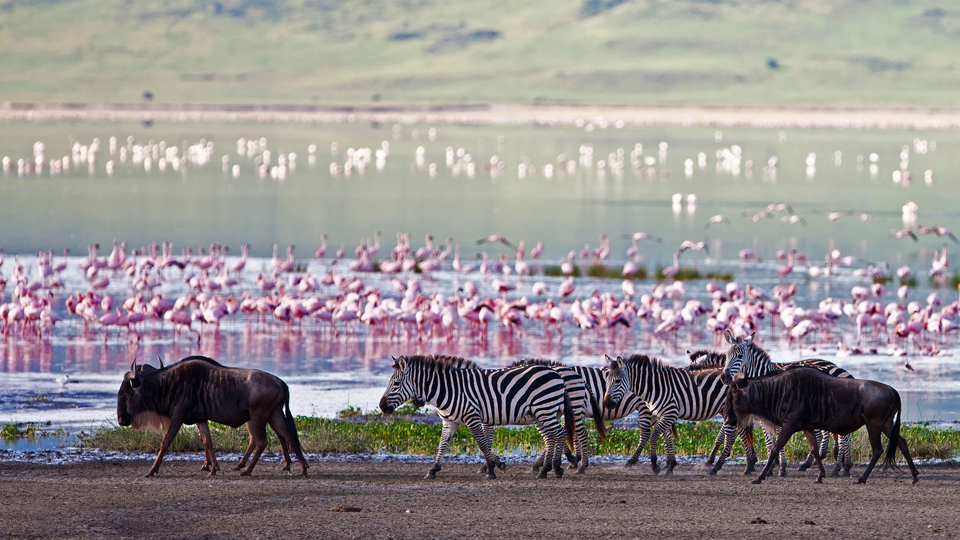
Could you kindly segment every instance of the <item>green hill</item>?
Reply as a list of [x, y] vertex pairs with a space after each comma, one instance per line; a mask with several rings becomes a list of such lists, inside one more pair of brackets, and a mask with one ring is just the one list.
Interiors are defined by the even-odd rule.
[[960, 9], [945, 1], [763, 0], [553, 0], [448, 2], [419, 0], [0, 0], [0, 101], [142, 102], [147, 91], [155, 102], [370, 104], [478, 103], [772, 105], [959, 107], [960, 103]]

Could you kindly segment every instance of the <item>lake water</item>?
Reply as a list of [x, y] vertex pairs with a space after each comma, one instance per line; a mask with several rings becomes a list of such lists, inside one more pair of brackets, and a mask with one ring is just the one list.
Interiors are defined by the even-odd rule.
[[[958, 135], [952, 132], [844, 131], [672, 128], [615, 128], [594, 120], [595, 129], [458, 127], [402, 126], [336, 125], [217, 125], [5, 124], [0, 132], [0, 156], [11, 156], [11, 169], [0, 177], [0, 241], [6, 257], [0, 273], [9, 280], [17, 253], [30, 279], [37, 279], [36, 252], [72, 250], [62, 289], [54, 290], [54, 303], [65, 318], [51, 337], [7, 335], [0, 344], [0, 422], [46, 422], [78, 428], [112, 423], [119, 380], [133, 358], [172, 360], [199, 352], [231, 365], [264, 369], [282, 377], [291, 385], [293, 413], [329, 416], [348, 406], [374, 409], [390, 373], [390, 354], [453, 353], [497, 367], [530, 355], [598, 366], [604, 354], [652, 353], [682, 366], [685, 350], [715, 345], [701, 323], [672, 343], [653, 337], [649, 322], [618, 332], [582, 332], [569, 324], [560, 337], [528, 322], [520, 334], [491, 329], [485, 341], [465, 332], [459, 339], [386, 337], [361, 327], [336, 337], [315, 322], [293, 332], [252, 322], [239, 314], [224, 322], [219, 335], [208, 329], [198, 345], [195, 337], [174, 337], [169, 326], [145, 325], [138, 342], [88, 329], [62, 309], [65, 297], [89, 286], [76, 267], [88, 243], [99, 242], [104, 256], [115, 237], [134, 249], [155, 242], [172, 241], [176, 250], [218, 243], [230, 246], [231, 263], [244, 242], [251, 245], [251, 258], [234, 293], [258, 292], [255, 275], [270, 272], [272, 244], [295, 244], [298, 265], [320, 277], [331, 265], [313, 258], [322, 234], [330, 235], [328, 257], [344, 243], [350, 256], [359, 242], [382, 230], [385, 252], [394, 245], [395, 232], [411, 233], [415, 250], [426, 234], [460, 243], [466, 260], [485, 250], [493, 257], [512, 251], [501, 246], [477, 246], [473, 240], [493, 234], [545, 245], [542, 260], [551, 264], [587, 243], [596, 248], [601, 233], [611, 236], [611, 268], [622, 266], [630, 232], [646, 231], [664, 239], [641, 244], [641, 263], [651, 271], [668, 265], [681, 240], [707, 241], [710, 256], [686, 253], [681, 263], [734, 274], [734, 280], [771, 290], [779, 282], [774, 252], [793, 247], [820, 262], [829, 248], [895, 269], [907, 264], [920, 278], [912, 299], [923, 301], [932, 254], [946, 239], [923, 235], [919, 242], [892, 239], [891, 229], [904, 229], [903, 204], [916, 202], [919, 224], [959, 226]], [[837, 362], [858, 377], [882, 380], [902, 391], [905, 420], [960, 421], [960, 381], [955, 337], [940, 344], [940, 356], [924, 357], [907, 345], [912, 373], [879, 336], [871, 336], [862, 348], [878, 353], [837, 357], [837, 341], [854, 344], [852, 322], [845, 320], [799, 350], [782, 338], [782, 326], [762, 328], [764, 343], [780, 362], [815, 355]], [[807, 279], [799, 270], [786, 281], [798, 283], [797, 305], [810, 308], [826, 297], [849, 298], [851, 287], [865, 281], [843, 267], [830, 279]], [[97, 138], [100, 150], [92, 170], [82, 161], [61, 174], [17, 174], [17, 160], [34, 160], [35, 143], [42, 140], [44, 161], [67, 156]], [[422, 279], [424, 293], [451, 296], [470, 279], [485, 297], [495, 297], [488, 277], [450, 272], [448, 259], [443, 270]], [[161, 171], [157, 157], [173, 157], [146, 145], [152, 168], [133, 158], [137, 146], [163, 143], [197, 162]], [[622, 296], [619, 280], [577, 278], [575, 297], [587, 297], [595, 290]], [[787, 210], [755, 222], [741, 213], [755, 214], [771, 203], [788, 203], [803, 222], [780, 224]], [[270, 166], [278, 165], [278, 155], [296, 153], [295, 168], [258, 174], [263, 148], [271, 151]], [[366, 171], [343, 171], [347, 151], [369, 147], [372, 158]], [[172, 299], [189, 292], [176, 271], [168, 271], [159, 292]], [[360, 277], [387, 297], [400, 298], [389, 277], [373, 274]], [[132, 295], [129, 280], [115, 277], [106, 291], [119, 303]], [[747, 266], [736, 260], [738, 251], [750, 247], [769, 262]], [[684, 299], [710, 300], [703, 281], [690, 281]], [[534, 279], [502, 278], [519, 286], [509, 297], [530, 296]], [[251, 155], [238, 155], [239, 138], [266, 142]], [[696, 195], [696, 204], [673, 205], [673, 194]], [[653, 291], [654, 280], [637, 282], [637, 295]], [[554, 298], [562, 278], [543, 278]], [[730, 220], [704, 229], [709, 217], [719, 214]], [[375, 150], [389, 148], [384, 163], [378, 168]], [[940, 291], [946, 303], [956, 299], [950, 287]], [[66, 372], [72, 380], [63, 386], [54, 379]], [[3, 291], [3, 302], [11, 301], [13, 283]], [[117, 153], [109, 153], [110, 137], [118, 138]], [[447, 166], [447, 148], [452, 149], [455, 166]], [[828, 212], [843, 212], [834, 222]], [[317, 294], [337, 294], [331, 287]]]

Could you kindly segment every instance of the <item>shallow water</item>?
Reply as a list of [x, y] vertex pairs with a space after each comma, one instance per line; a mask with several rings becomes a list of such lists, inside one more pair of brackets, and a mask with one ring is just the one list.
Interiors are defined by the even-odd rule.
[[[268, 257], [273, 243], [297, 245], [298, 262], [319, 277], [331, 264], [311, 258], [322, 232], [330, 235], [330, 254], [343, 242], [348, 250], [380, 229], [387, 252], [397, 231], [412, 233], [414, 250], [424, 234], [455, 238], [467, 260], [483, 248], [495, 257], [508, 248], [475, 245], [473, 240], [496, 232], [528, 244], [545, 241], [544, 261], [551, 262], [609, 233], [615, 268], [623, 262], [627, 234], [642, 229], [665, 239], [641, 244], [642, 263], [652, 272], [667, 264], [682, 239], [707, 240], [710, 256], [684, 254], [683, 265], [733, 273], [736, 281], [770, 290], [782, 281], [776, 274], [780, 261], [747, 266], [735, 261], [737, 251], [749, 246], [770, 261], [776, 250], [795, 247], [819, 261], [828, 248], [896, 267], [908, 263], [921, 280], [911, 299], [923, 300], [930, 288], [925, 277], [932, 252], [945, 241], [930, 235], [917, 242], [890, 239], [890, 229], [904, 227], [901, 206], [911, 200], [918, 203], [920, 223], [957, 226], [959, 184], [950, 180], [960, 172], [953, 157], [960, 146], [960, 135], [944, 132], [845, 131], [788, 131], [782, 143], [780, 130], [729, 129], [717, 143], [715, 129], [617, 129], [441, 127], [431, 142], [427, 126], [362, 126], [195, 125], [13, 124], [0, 131], [0, 156], [13, 156], [13, 170], [0, 178], [0, 238], [8, 263], [0, 271], [8, 279], [17, 252], [28, 276], [36, 277], [36, 251], [69, 247], [76, 256], [91, 241], [108, 247], [115, 236], [133, 247], [172, 240], [177, 248], [220, 242], [234, 247], [250, 242], [252, 254]], [[143, 325], [139, 341], [84, 327], [78, 319], [60, 322], [52, 338], [8, 336], [0, 343], [0, 422], [49, 422], [75, 430], [113, 422], [118, 381], [134, 357], [153, 362], [158, 353], [168, 362], [190, 354], [205, 354], [233, 366], [264, 368], [290, 383], [294, 414], [331, 416], [348, 405], [373, 410], [390, 375], [390, 355], [418, 353], [457, 354], [496, 368], [523, 357], [542, 357], [599, 366], [604, 354], [652, 353], [682, 366], [686, 349], [717, 346], [701, 322], [674, 343], [654, 338], [649, 323], [639, 323], [627, 332], [582, 332], [568, 324], [560, 337], [528, 322], [520, 335], [492, 329], [485, 341], [465, 331], [458, 340], [390, 338], [361, 328], [335, 336], [315, 322], [291, 332], [272, 322], [264, 326], [238, 314], [224, 323], [218, 334], [207, 328], [198, 344], [195, 337], [175, 337], [168, 326]], [[763, 343], [779, 362], [817, 355], [836, 362], [858, 377], [881, 380], [901, 390], [906, 421], [960, 421], [960, 378], [955, 337], [940, 344], [940, 356], [924, 357], [907, 345], [911, 373], [880, 336], [868, 336], [864, 355], [838, 356], [837, 341], [854, 344], [852, 324], [846, 320], [798, 349], [770, 327], [762, 328]], [[160, 140], [185, 147], [203, 140], [214, 142], [210, 163], [160, 172], [155, 161], [151, 171], [108, 153], [108, 139], [114, 134], [124, 146], [129, 134], [136, 145]], [[44, 141], [46, 159], [70, 153], [72, 139], [87, 145], [97, 136], [102, 150], [91, 174], [84, 163], [60, 175], [17, 176], [16, 159], [32, 157], [34, 141]], [[271, 154], [297, 152], [297, 165], [283, 180], [258, 177], [253, 158], [236, 154], [238, 137], [266, 137]], [[810, 308], [828, 296], [847, 299], [851, 287], [864, 281], [843, 268], [829, 280], [808, 280], [798, 270], [789, 281], [798, 283], [797, 305]], [[342, 164], [347, 148], [379, 148], [387, 140], [390, 152], [382, 169], [331, 175], [330, 161]], [[446, 269], [422, 280], [425, 294], [453, 295], [468, 278], [478, 284], [484, 297], [494, 296], [487, 277], [455, 275]], [[808, 224], [780, 225], [784, 212], [757, 224], [740, 213], [759, 210], [771, 203], [787, 202]], [[62, 289], [53, 297], [62, 315], [65, 296], [88, 287], [71, 256]], [[255, 290], [255, 274], [271, 271], [270, 258], [251, 259], [234, 294]], [[473, 175], [446, 167], [445, 148], [464, 148], [478, 167]], [[619, 280], [577, 279], [577, 298], [596, 290], [621, 296]], [[743, 148], [739, 173], [717, 165], [716, 152], [736, 144]], [[399, 298], [387, 277], [372, 273], [361, 278], [387, 297]], [[904, 145], [909, 145], [910, 183], [892, 181]], [[173, 270], [160, 290], [171, 299], [189, 291]], [[625, 170], [598, 169], [596, 163], [624, 148]], [[106, 291], [119, 303], [132, 294], [126, 280], [116, 277]], [[635, 172], [629, 154], [639, 142], [653, 165]], [[683, 299], [709, 300], [703, 281], [691, 281]], [[529, 296], [533, 279], [508, 278], [519, 286], [509, 297]], [[697, 205], [671, 205], [674, 193], [697, 194]], [[483, 168], [494, 154], [508, 165], [496, 176]], [[761, 168], [775, 155], [778, 159], [776, 180], [765, 178]], [[556, 160], [561, 153], [578, 162], [572, 175]], [[220, 167], [223, 155], [241, 170], [237, 178]], [[722, 213], [732, 222], [703, 227], [708, 217]], [[585, 144], [593, 147], [592, 166], [579, 160]], [[637, 295], [652, 291], [654, 281], [637, 282]], [[855, 211], [830, 222], [824, 211]], [[521, 178], [517, 169], [522, 162], [538, 170]], [[806, 160], [816, 152], [816, 169], [808, 176]], [[561, 278], [543, 278], [554, 295]], [[423, 168], [417, 168], [416, 147], [424, 146]], [[308, 144], [317, 144], [315, 164], [309, 164]], [[870, 152], [878, 153], [876, 175], [870, 172]], [[685, 159], [695, 162], [689, 178], [683, 173]], [[63, 386], [53, 379], [66, 372], [72, 380]], [[697, 165], [697, 152], [707, 154], [706, 168]], [[659, 142], [669, 143], [664, 161], [659, 156]], [[104, 170], [111, 159], [117, 168], [111, 177]], [[917, 141], [927, 141], [927, 153], [918, 153]], [[543, 173], [548, 163], [556, 169], [551, 179]], [[925, 170], [933, 170], [932, 184], [924, 182]], [[940, 292], [947, 302], [954, 300], [950, 289]], [[429, 175], [429, 164], [438, 163], [436, 176]], [[9, 302], [12, 285], [2, 295]]]

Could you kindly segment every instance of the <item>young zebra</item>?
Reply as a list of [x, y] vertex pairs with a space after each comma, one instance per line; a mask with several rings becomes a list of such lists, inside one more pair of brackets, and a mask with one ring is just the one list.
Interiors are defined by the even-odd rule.
[[433, 465], [425, 477], [432, 480], [441, 469], [442, 462], [456, 428], [465, 423], [475, 438], [487, 464], [487, 478], [495, 479], [495, 467], [506, 469], [491, 448], [484, 431], [484, 425], [504, 425], [524, 423], [527, 415], [533, 416], [538, 431], [545, 441], [547, 459], [539, 475], [543, 479], [551, 469], [559, 478], [563, 473], [561, 462], [564, 430], [559, 421], [560, 414], [564, 416], [568, 444], [573, 447], [574, 423], [572, 405], [567, 395], [562, 377], [550, 367], [535, 365], [520, 368], [495, 370], [481, 369], [472, 362], [460, 358], [444, 357], [412, 356], [396, 359], [393, 366], [395, 371], [380, 401], [380, 409], [388, 415], [409, 399], [429, 403], [435, 407], [443, 423], [438, 451]]
[[[724, 335], [727, 342], [731, 345], [726, 354], [724, 378], [727, 383], [739, 374], [747, 378], [753, 378], [799, 366], [812, 367], [832, 376], [842, 378], [854, 378], [850, 373], [831, 362], [820, 359], [810, 359], [786, 363], [773, 363], [768, 353], [753, 342], [755, 333], [744, 339], [736, 338], [728, 329]], [[840, 436], [838, 443], [839, 450], [832, 476], [840, 476], [843, 467], [842, 476], [849, 476], [852, 465], [852, 435]], [[829, 443], [830, 435], [819, 431], [816, 436], [820, 444], [819, 450], [821, 459], [825, 456]], [[779, 458], [781, 462], [780, 476], [786, 476], [786, 465], [785, 452], [781, 452]], [[804, 471], [811, 466], [814, 459], [812, 452], [798, 470]], [[773, 448], [773, 438], [765, 425], [765, 434], [768, 450]], [[775, 429], [779, 433], [779, 426]]]
[[[673, 425], [678, 419], [700, 421], [711, 419], [723, 411], [727, 390], [721, 379], [721, 370], [690, 371], [665, 365], [656, 359], [652, 359], [645, 355], [633, 355], [626, 359], [619, 357], [614, 361], [607, 357], [610, 366], [607, 375], [607, 389], [603, 401], [604, 407], [616, 407], [627, 392], [632, 392], [644, 400], [650, 409], [659, 419], [651, 436], [651, 445], [655, 446], [659, 436], [663, 435], [666, 444], [667, 462], [667, 474], [671, 474], [676, 464], [672, 432]], [[735, 435], [735, 428], [724, 420], [723, 428], [725, 444], [722, 452], [710, 474], [714, 475], [721, 467], [730, 453]]]

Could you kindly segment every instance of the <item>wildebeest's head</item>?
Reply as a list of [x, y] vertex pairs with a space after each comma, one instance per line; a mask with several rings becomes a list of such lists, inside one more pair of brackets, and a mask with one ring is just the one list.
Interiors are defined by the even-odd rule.
[[625, 375], [624, 364], [622, 357], [618, 357], [616, 361], [612, 360], [609, 356], [604, 356], [608, 365], [607, 377], [607, 391], [604, 396], [603, 401], [604, 408], [613, 408], [617, 407], [628, 390], [628, 382]]
[[406, 358], [402, 356], [398, 358], [394, 358], [393, 368], [395, 371], [389, 382], [387, 387], [380, 401], [379, 407], [385, 414], [390, 414], [408, 400], [413, 400], [415, 406], [420, 407], [424, 405], [425, 401], [420, 397], [419, 393], [411, 382], [409, 370], [409, 365]]
[[138, 417], [150, 412], [146, 409], [140, 389], [144, 377], [154, 372], [156, 368], [146, 364], [137, 366], [135, 358], [128, 372], [124, 375], [122, 384], [118, 392], [117, 411], [117, 419], [120, 426], [132, 426], [138, 429], [140, 422], [135, 422], [139, 425], [133, 425]]
[[744, 339], [734, 337], [731, 331], [727, 329], [724, 333], [726, 341], [732, 345], [727, 352], [726, 357], [726, 365], [721, 380], [725, 384], [729, 385], [737, 375], [743, 370], [744, 362], [755, 336], [755, 333]]

